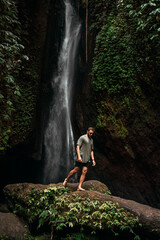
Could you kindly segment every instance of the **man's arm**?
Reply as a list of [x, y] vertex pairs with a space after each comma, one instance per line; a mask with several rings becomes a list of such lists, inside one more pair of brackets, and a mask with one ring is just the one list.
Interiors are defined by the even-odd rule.
[[80, 145], [77, 145], [76, 149], [77, 153], [78, 161], [81, 162], [82, 162], [82, 159], [80, 153]]
[[93, 162], [92, 166], [95, 166], [96, 164], [95, 160], [94, 159], [94, 152], [95, 151], [91, 150], [91, 154], [92, 164]]

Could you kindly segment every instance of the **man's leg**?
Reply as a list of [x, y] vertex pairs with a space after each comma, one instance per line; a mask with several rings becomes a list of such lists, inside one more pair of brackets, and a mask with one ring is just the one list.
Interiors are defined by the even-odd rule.
[[65, 187], [67, 183], [70, 178], [71, 177], [80, 170], [80, 167], [76, 166], [73, 170], [70, 171], [67, 177], [67, 179], [66, 177], [63, 183], [64, 188]]
[[86, 190], [82, 188], [82, 185], [85, 179], [88, 169], [85, 165], [82, 170], [82, 172], [79, 183], [77, 190]]

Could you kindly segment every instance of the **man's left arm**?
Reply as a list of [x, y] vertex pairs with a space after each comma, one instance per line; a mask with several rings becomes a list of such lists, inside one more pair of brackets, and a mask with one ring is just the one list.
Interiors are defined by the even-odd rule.
[[96, 164], [94, 157], [94, 152], [95, 151], [91, 150], [91, 156], [92, 162], [92, 166], [95, 166]]

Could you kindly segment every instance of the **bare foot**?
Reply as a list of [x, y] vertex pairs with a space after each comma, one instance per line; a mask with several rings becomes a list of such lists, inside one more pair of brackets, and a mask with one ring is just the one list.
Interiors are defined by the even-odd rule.
[[67, 179], [65, 179], [63, 183], [63, 186], [66, 187], [67, 183]]
[[77, 191], [84, 191], [86, 190], [80, 187], [79, 188], [78, 186]]

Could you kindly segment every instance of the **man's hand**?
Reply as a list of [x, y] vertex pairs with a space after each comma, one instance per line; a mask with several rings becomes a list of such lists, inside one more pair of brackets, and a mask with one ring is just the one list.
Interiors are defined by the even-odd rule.
[[77, 161], [82, 162], [82, 158], [81, 157], [77, 159], [79, 160]]
[[95, 166], [96, 164], [95, 160], [93, 158], [92, 162], [92, 166]]

